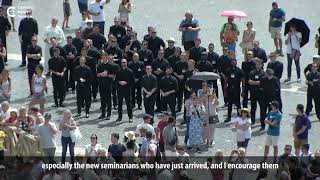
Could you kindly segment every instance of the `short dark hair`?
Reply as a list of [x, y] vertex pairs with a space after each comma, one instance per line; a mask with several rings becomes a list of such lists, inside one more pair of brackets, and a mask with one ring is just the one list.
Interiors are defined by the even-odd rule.
[[175, 120], [176, 119], [172, 116], [169, 116], [168, 118], [168, 122], [169, 124], [174, 122]]
[[277, 5], [278, 5], [277, 2], [274, 1], [272, 4], [272, 6]]
[[214, 43], [209, 43], [208, 47], [209, 46], [213, 46], [214, 48]]
[[118, 140], [119, 140], [119, 136], [120, 138], [119, 133], [112, 133], [111, 136], [117, 139]]
[[146, 138], [152, 139], [152, 132], [148, 131], [146, 133]]
[[44, 68], [42, 64], [39, 64], [35, 67], [38, 68], [42, 71], [44, 70]]
[[67, 36], [67, 39], [72, 39], [72, 36]]
[[302, 104], [298, 104], [296, 108], [301, 112], [303, 113], [304, 111], [304, 105]]
[[309, 150], [310, 146], [309, 144], [304, 144], [300, 147], [302, 148], [306, 148], [305, 149]]
[[273, 106], [277, 109], [279, 109], [279, 102], [277, 101], [273, 101], [269, 104], [271, 104], [271, 106]]
[[90, 138], [93, 137], [97, 138], [95, 139], [98, 140], [98, 136], [96, 134], [92, 134]]

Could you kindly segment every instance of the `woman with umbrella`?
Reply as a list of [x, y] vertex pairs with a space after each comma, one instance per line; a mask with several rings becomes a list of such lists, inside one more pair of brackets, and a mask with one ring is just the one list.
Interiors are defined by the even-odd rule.
[[300, 44], [302, 41], [302, 36], [301, 32], [297, 31], [296, 26], [293, 24], [291, 24], [289, 30], [288, 35], [287, 33], [285, 43], [287, 46], [287, 58], [288, 62], [287, 73], [287, 79], [283, 82], [290, 82], [291, 80], [291, 71], [292, 61], [294, 60], [296, 68], [297, 74], [297, 82], [301, 83], [300, 74], [300, 62], [299, 62], [301, 54], [300, 49]]

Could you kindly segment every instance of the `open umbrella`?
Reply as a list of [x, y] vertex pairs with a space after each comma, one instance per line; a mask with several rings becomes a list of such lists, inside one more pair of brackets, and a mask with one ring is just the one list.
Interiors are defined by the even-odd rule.
[[292, 19], [287, 22], [286, 22], [285, 26], [285, 30], [284, 35], [285, 35], [289, 32], [291, 24], [293, 24], [296, 28], [297, 31], [301, 32], [302, 36], [302, 40], [300, 44], [300, 47], [302, 47], [309, 42], [310, 30], [308, 26], [307, 25], [304, 20], [293, 18]]
[[197, 72], [189, 79], [193, 80], [206, 81], [210, 81], [219, 79], [220, 77], [217, 73], [209, 72]]
[[247, 17], [246, 13], [242, 12], [244, 11], [232, 10], [226, 10], [222, 12], [221, 15], [222, 16], [228, 17], [241, 18]]

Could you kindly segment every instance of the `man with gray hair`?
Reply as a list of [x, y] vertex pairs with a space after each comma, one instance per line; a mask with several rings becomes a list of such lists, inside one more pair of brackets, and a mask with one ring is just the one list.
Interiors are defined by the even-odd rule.
[[184, 47], [185, 51], [190, 51], [188, 50], [195, 46], [195, 40], [198, 38], [199, 34], [200, 28], [198, 20], [194, 18], [192, 13], [189, 11], [188, 10], [185, 14], [185, 19], [180, 23], [179, 30], [180, 31], [182, 32], [182, 43]]
[[38, 137], [40, 140], [41, 147], [45, 157], [46, 157], [49, 162], [53, 162], [56, 149], [55, 135], [59, 132], [58, 131], [55, 124], [51, 122], [50, 123], [51, 118], [51, 114], [50, 113], [46, 113], [44, 116], [44, 123], [40, 125], [39, 126], [37, 130]]

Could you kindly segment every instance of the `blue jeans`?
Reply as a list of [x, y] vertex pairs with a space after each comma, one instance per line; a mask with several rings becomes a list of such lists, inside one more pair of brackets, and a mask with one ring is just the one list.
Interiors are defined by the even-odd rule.
[[185, 137], [185, 141], [184, 139], [185, 144], [187, 144], [189, 136], [189, 130], [190, 120], [190, 116], [186, 116], [185, 122], [187, 127], [185, 128], [187, 128], [186, 130]]
[[62, 163], [65, 163], [66, 154], [68, 146], [69, 144], [69, 151], [71, 162], [71, 164], [74, 164], [74, 151], [75, 143], [73, 143], [71, 137], [61, 137], [62, 151]]
[[226, 41], [225, 46], [227, 46], [229, 51], [235, 52], [236, 50], [236, 43], [228, 42], [227, 43]]
[[88, 9], [88, 0], [78, 0], [78, 5], [80, 13], [82, 14], [82, 13], [87, 11]]
[[93, 22], [93, 26], [97, 25], [99, 27], [100, 31], [100, 33], [104, 35], [104, 31], [105, 21], [101, 21], [103, 22]]

